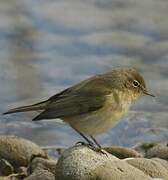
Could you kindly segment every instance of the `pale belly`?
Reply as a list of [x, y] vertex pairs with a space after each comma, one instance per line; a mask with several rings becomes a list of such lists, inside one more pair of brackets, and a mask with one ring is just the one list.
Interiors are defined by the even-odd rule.
[[88, 135], [97, 135], [105, 132], [115, 126], [120, 120], [125, 113], [126, 113], [127, 109], [121, 110], [115, 110], [115, 111], [110, 108], [105, 108], [106, 110], [103, 109], [99, 111], [94, 112], [87, 114], [77, 116], [69, 118], [64, 119], [64, 121], [68, 123], [72, 128], [76, 128], [77, 129], [81, 132]]

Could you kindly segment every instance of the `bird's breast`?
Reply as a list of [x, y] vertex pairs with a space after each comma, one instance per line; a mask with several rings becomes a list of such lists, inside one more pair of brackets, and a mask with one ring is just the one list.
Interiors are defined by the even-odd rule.
[[70, 118], [66, 118], [66, 120], [65, 121], [73, 127], [84, 133], [88, 135], [95, 135], [103, 133], [115, 126], [116, 124], [122, 117], [127, 111], [129, 107], [130, 103], [128, 100], [126, 104], [125, 100], [123, 103], [120, 103], [114, 102], [114, 97], [112, 96], [110, 97], [109, 95], [108, 99], [102, 108], [96, 111], [76, 116]]

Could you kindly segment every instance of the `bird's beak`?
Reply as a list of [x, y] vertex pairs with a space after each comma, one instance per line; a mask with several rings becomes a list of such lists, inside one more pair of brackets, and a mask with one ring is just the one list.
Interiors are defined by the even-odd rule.
[[143, 90], [143, 93], [146, 95], [148, 95], [154, 97], [156, 96], [150, 93], [146, 90]]
[[156, 97], [156, 96], [148, 92], [146, 88], [141, 86], [140, 86], [142, 91], [143, 91], [144, 94], [152, 97]]

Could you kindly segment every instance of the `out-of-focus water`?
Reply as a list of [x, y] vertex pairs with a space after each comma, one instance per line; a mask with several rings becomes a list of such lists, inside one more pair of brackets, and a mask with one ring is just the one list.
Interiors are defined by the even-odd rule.
[[[104, 72], [119, 66], [132, 66], [138, 68], [145, 78], [147, 82], [149, 90], [157, 96], [155, 100], [150, 97], [141, 98], [132, 108], [130, 113], [112, 130], [97, 138], [103, 145], [112, 144], [131, 146], [138, 142], [147, 141], [164, 141], [168, 139], [168, 117], [167, 113], [168, 107], [168, 20], [168, 1], [162, 0], [87, 0], [21, 0], [12, 1], [6, 0], [1, 0], [0, 5], [0, 112], [3, 112], [10, 108], [28, 104], [43, 100], [65, 88], [74, 84], [92, 75]], [[16, 135], [30, 139], [43, 146], [51, 145], [66, 146], [72, 145], [81, 138], [70, 128], [66, 125], [52, 121], [31, 122], [31, 120], [37, 113], [30, 112], [5, 116], [1, 116], [0, 121], [0, 134]]]

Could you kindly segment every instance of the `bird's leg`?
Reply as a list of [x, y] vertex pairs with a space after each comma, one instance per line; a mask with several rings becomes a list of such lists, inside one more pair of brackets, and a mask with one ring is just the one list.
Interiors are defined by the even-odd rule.
[[90, 137], [93, 141], [98, 147], [98, 149], [95, 149], [96, 151], [101, 153], [107, 155], [105, 151], [103, 151], [103, 149], [99, 143], [97, 141], [91, 134]]
[[95, 147], [93, 142], [90, 140], [82, 133], [77, 129], [73, 127], [74, 130], [78, 133], [86, 140], [88, 144], [84, 143], [86, 142], [80, 142], [82, 141], [75, 143], [78, 144], [87, 145], [88, 146], [89, 145], [91, 147]]
[[100, 149], [102, 149], [101, 145], [99, 144], [95, 138], [91, 135], [90, 136], [90, 137], [98, 147]]
[[[105, 153], [100, 145], [93, 136], [90, 136], [90, 137], [93, 141], [93, 142], [89, 139], [81, 132], [77, 129], [73, 127], [73, 129], [81, 135], [88, 143], [88, 144], [84, 142], [78, 142], [75, 144], [79, 144], [87, 146], [93, 150], [100, 153], [105, 154], [107, 157], [107, 154]], [[94, 145], [96, 144], [98, 147], [98, 148]]]

